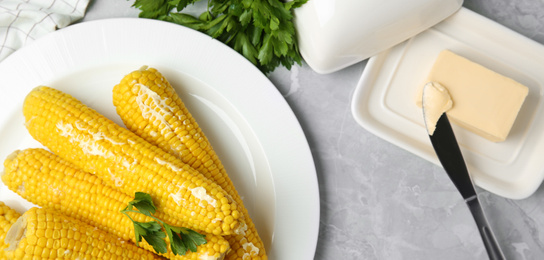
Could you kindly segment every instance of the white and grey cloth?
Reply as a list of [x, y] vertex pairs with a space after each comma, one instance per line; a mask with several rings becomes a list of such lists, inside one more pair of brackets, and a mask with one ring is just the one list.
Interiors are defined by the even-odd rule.
[[18, 49], [48, 33], [67, 26], [77, 21], [83, 17], [90, 0], [0, 0], [0, 61], [4, 59]]

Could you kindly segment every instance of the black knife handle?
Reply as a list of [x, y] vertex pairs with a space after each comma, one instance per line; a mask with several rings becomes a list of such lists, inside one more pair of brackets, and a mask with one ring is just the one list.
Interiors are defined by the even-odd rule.
[[506, 260], [495, 237], [488, 223], [483, 210], [477, 196], [467, 199], [466, 202], [473, 216], [481, 236], [490, 260]]

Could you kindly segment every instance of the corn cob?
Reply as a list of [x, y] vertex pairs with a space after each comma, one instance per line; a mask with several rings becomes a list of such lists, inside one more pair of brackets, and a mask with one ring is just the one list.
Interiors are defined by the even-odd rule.
[[10, 228], [16, 221], [20, 216], [20, 214], [10, 208], [1, 201], [0, 202], [0, 259], [6, 259], [5, 253], [4, 251], [7, 247], [8, 245], [4, 243], [4, 240], [8, 231]]
[[156, 201], [157, 209], [170, 217], [164, 221], [171, 222], [173, 218], [181, 220], [185, 227], [217, 235], [231, 235], [240, 225], [237, 205], [227, 195], [223, 189], [178, 159], [168, 154], [90, 108], [68, 94], [49, 87], [42, 86], [36, 88], [28, 94], [23, 105], [23, 111], [26, 121], [25, 125], [33, 137], [55, 153], [83, 170], [97, 175], [106, 184], [117, 188], [131, 197], [136, 192], [144, 192], [150, 194]]
[[264, 246], [250, 217], [248, 212], [220, 160], [213, 149], [207, 138], [191, 114], [166, 78], [154, 68], [148, 68], [144, 66], [139, 70], [134, 71], [123, 78], [119, 84], [113, 88], [113, 101], [117, 112], [128, 129], [134, 132], [149, 142], [163, 149], [167, 152], [177, 157], [220, 185], [237, 203], [247, 226], [243, 233], [228, 236], [228, 240], [233, 250], [226, 259], [267, 259]]
[[[7, 187], [20, 195], [25, 199], [44, 208], [51, 208], [65, 215], [79, 220], [123, 239], [136, 242], [132, 221], [120, 212], [133, 198], [109, 186], [103, 184], [101, 180], [94, 175], [83, 171], [56, 155], [43, 149], [37, 148], [13, 152], [4, 162], [5, 173], [1, 178]], [[162, 255], [170, 259], [214, 259], [222, 259], [229, 248], [228, 242], [220, 236], [208, 234], [206, 237], [207, 243], [198, 247], [197, 252], [188, 251], [184, 256], [175, 256], [170, 252]], [[152, 221], [152, 219], [143, 215], [129, 213], [135, 221], [144, 222]], [[139, 245], [148, 250], [154, 252], [153, 247], [143, 240]], [[163, 213], [157, 212], [156, 216], [160, 219], [164, 217]], [[182, 225], [178, 222], [169, 224], [177, 226]]]
[[65, 216], [51, 209], [38, 208], [34, 207], [25, 212], [11, 227], [6, 236], [6, 242], [11, 244], [5, 252], [8, 259], [57, 259], [61, 258], [68, 259], [160, 259], [160, 257], [131, 243], [127, 242], [75, 219]]

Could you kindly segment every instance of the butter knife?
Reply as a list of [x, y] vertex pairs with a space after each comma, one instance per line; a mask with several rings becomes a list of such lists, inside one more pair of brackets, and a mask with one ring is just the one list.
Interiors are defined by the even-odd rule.
[[481, 236], [488, 255], [491, 260], [504, 260], [505, 258], [488, 223], [480, 203], [469, 173], [446, 113], [443, 113], [436, 124], [436, 127], [433, 134], [429, 136], [432, 144], [440, 162], [445, 170], [465, 201], [473, 216]]

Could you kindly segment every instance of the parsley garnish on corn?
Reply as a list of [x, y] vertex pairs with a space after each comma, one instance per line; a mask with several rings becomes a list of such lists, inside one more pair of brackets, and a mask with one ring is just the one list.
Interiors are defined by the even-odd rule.
[[23, 111], [26, 121], [25, 125], [32, 136], [53, 152], [85, 171], [95, 174], [108, 185], [116, 188], [128, 195], [143, 192], [151, 195], [156, 201], [157, 209], [170, 217], [164, 220], [170, 223], [170, 219], [177, 219], [183, 222], [186, 227], [217, 235], [231, 235], [240, 227], [240, 215], [237, 205], [222, 188], [177, 158], [167, 153], [105, 117], [68, 94], [46, 86], [34, 88], [27, 96], [23, 105]]
[[[25, 199], [44, 208], [54, 209], [63, 214], [72, 217], [109, 233], [127, 241], [139, 242], [135, 233], [133, 222], [143, 223], [155, 221], [154, 219], [141, 214], [126, 213], [130, 218], [125, 217], [120, 211], [126, 209], [127, 205], [134, 205], [143, 210], [150, 208], [155, 209], [149, 195], [143, 195], [148, 200], [143, 200], [139, 197], [134, 199], [113, 187], [106, 185], [97, 176], [84, 171], [56, 155], [44, 149], [38, 148], [31, 148], [20, 151], [14, 151], [4, 162], [5, 171], [2, 180], [10, 190], [15, 192]], [[170, 259], [222, 259], [229, 248], [228, 242], [221, 236], [206, 234], [204, 242], [209, 242], [187, 251], [181, 245], [181, 250], [166, 252], [166, 246], [179, 248], [175, 242], [172, 246], [169, 239], [163, 241], [165, 250], [155, 250], [154, 247], [157, 243], [153, 241], [139, 243], [143, 248], [153, 252], [157, 252]], [[179, 220], [166, 224], [173, 227], [182, 225]], [[155, 211], [155, 217], [164, 218], [165, 214]], [[198, 240], [202, 243], [201, 236], [191, 232]], [[144, 207], [146, 202], [151, 207]], [[73, 201], [86, 202], [88, 203], [77, 203]], [[181, 255], [175, 255], [176, 251]]]
[[[137, 245], [144, 238], [148, 243], [152, 244], [156, 252], [163, 253], [169, 252], [167, 242], [162, 239], [167, 236], [170, 243], [171, 252], [175, 255], [185, 255], [188, 249], [192, 252], [197, 252], [197, 246], [208, 243], [205, 236], [194, 231], [183, 227], [178, 227], [170, 225], [152, 215], [156, 213], [156, 208], [149, 194], [137, 192], [134, 199], [128, 203], [127, 207], [119, 212], [126, 215], [134, 224], [135, 238]], [[155, 221], [141, 222], [135, 221], [128, 213], [140, 213], [153, 219]], [[206, 257], [214, 256], [212, 252], [212, 255], [206, 255]], [[198, 258], [202, 259], [202, 255]]]
[[240, 197], [220, 160], [206, 136], [183, 102], [169, 82], [157, 69], [145, 66], [128, 74], [113, 89], [113, 102], [120, 117], [128, 129], [189, 165], [200, 172], [207, 178], [220, 185], [237, 204], [243, 220], [246, 224], [237, 234], [226, 236], [232, 249], [225, 259], [238, 259], [241, 255], [248, 259], [267, 259], [264, 246], [252, 220]]

